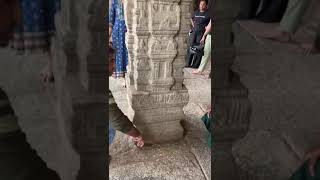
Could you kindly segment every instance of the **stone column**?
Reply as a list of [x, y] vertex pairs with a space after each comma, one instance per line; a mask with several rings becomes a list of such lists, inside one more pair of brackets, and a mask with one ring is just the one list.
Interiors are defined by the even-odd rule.
[[[129, 103], [134, 112], [133, 117], [133, 121], [137, 128], [142, 131], [147, 143], [160, 143], [180, 139], [183, 135], [183, 129], [180, 122], [184, 117], [182, 108], [188, 101], [188, 97], [187, 90], [182, 87], [182, 71], [185, 52], [183, 51], [185, 44], [185, 40], [182, 35], [186, 31], [183, 22], [188, 14], [185, 11], [186, 1], [174, 0], [133, 0], [134, 6], [133, 10], [132, 33], [127, 35], [127, 43], [131, 37], [134, 37], [134, 46], [128, 45], [129, 52], [133, 52], [130, 58], [129, 74], [132, 73], [132, 77], [131, 82], [127, 84], [128, 88]], [[127, 22], [131, 21], [127, 14]]]
[[133, 31], [133, 19], [135, 11], [134, 10], [134, 1], [129, 0], [125, 0], [127, 1], [124, 1], [125, 16], [127, 29], [126, 38], [126, 43], [128, 51], [128, 57], [127, 78], [127, 83], [130, 83], [128, 84], [133, 85], [133, 67], [133, 59], [134, 53], [133, 55], [134, 37], [135, 37]]
[[63, 125], [63, 130], [69, 136], [70, 144], [80, 157], [80, 168], [75, 176], [77, 180], [84, 180], [91, 179], [102, 180], [107, 178], [107, 140], [107, 101], [107, 46], [107, 22], [105, 18], [109, 1], [101, 0], [83, 0], [75, 1], [73, 0], [63, 1], [63, 9], [57, 21], [58, 36], [56, 41], [55, 50], [54, 66], [57, 95], [57, 114]]
[[234, 18], [237, 12], [237, 6], [234, 5], [232, 0], [215, 0], [213, 7], [215, 22], [214, 20], [213, 37], [214, 44], [213, 53], [213, 86], [215, 118], [216, 121], [213, 126], [214, 137], [213, 158], [213, 177], [216, 179], [231, 179], [235, 180], [240, 179], [240, 174], [233, 157], [232, 152], [232, 144], [237, 140], [243, 137], [247, 133], [249, 125], [250, 106], [247, 89], [241, 84], [239, 78], [231, 70], [231, 66], [233, 63], [235, 56], [235, 50], [233, 45], [232, 24], [235, 20]]

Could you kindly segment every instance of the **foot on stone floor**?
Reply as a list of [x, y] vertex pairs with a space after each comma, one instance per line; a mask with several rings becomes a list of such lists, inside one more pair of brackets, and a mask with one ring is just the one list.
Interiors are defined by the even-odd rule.
[[315, 43], [303, 43], [305, 44], [301, 44], [301, 48], [305, 49], [304, 50], [305, 55], [308, 55], [320, 53], [320, 49], [316, 48], [314, 44]]
[[288, 43], [288, 42], [292, 41], [292, 35], [288, 32], [282, 31], [279, 29], [274, 29], [267, 32], [268, 31], [266, 31], [259, 34], [257, 34], [257, 36], [263, 38], [271, 40], [280, 42], [284, 43]]
[[200, 70], [194, 69], [194, 71], [193, 69], [191, 73], [194, 74], [201, 74], [203, 72], [198, 71]]
[[53, 83], [54, 81], [54, 77], [52, 69], [52, 66], [51, 68], [48, 64], [41, 72], [40, 74], [41, 82], [46, 83]]

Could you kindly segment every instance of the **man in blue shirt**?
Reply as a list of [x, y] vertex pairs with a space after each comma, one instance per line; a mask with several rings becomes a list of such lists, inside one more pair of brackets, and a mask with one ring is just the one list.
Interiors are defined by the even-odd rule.
[[200, 41], [206, 29], [204, 28], [209, 24], [210, 20], [209, 14], [207, 10], [207, 3], [205, 0], [201, 0], [199, 4], [199, 9], [195, 11], [193, 15], [191, 20], [192, 28], [192, 32], [193, 32], [191, 36], [192, 36], [191, 38], [190, 45], [196, 45], [200, 44]]

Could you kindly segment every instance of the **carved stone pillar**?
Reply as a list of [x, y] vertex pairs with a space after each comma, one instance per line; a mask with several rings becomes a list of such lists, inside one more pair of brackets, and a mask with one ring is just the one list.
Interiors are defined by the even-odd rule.
[[[128, 45], [129, 52], [133, 52], [130, 58], [129, 75], [132, 71], [132, 79], [129, 78], [128, 87], [129, 103], [134, 112], [133, 117], [133, 121], [137, 128], [142, 131], [148, 143], [160, 143], [180, 139], [183, 135], [183, 129], [180, 122], [184, 117], [182, 108], [188, 101], [187, 89], [182, 88], [182, 71], [185, 53], [184, 50], [185, 39], [182, 35], [187, 29], [182, 27], [187, 15], [185, 6], [187, 1], [182, 1], [180, 5], [180, 0], [133, 0], [134, 6], [133, 10], [132, 33], [127, 34], [127, 43], [134, 36], [134, 46]], [[131, 12], [126, 12], [126, 18], [127, 22], [131, 21], [128, 15]]]
[[106, 112], [108, 104], [107, 94], [107, 46], [106, 23], [105, 15], [107, 11], [108, 2], [103, 0], [96, 1], [79, 0], [81, 1], [68, 0], [70, 1], [63, 1], [63, 9], [57, 21], [57, 26], [58, 34], [55, 47], [54, 66], [57, 95], [57, 113], [63, 124], [63, 129], [70, 139], [70, 145], [80, 155], [79, 172], [73, 175], [78, 180], [84, 180], [91, 179], [102, 180], [107, 178], [107, 161], [106, 157], [107, 143], [106, 145], [107, 119]]
[[133, 55], [134, 39], [135, 37], [133, 31], [133, 19], [135, 11], [134, 10], [134, 2], [130, 0], [131, 1], [122, 1], [124, 2], [125, 16], [127, 29], [126, 38], [126, 44], [128, 51], [128, 57], [127, 78], [127, 83], [130, 83], [128, 84], [133, 85], [133, 65], [134, 53]]
[[214, 44], [213, 53], [213, 83], [214, 105], [216, 120], [213, 126], [214, 137], [213, 158], [213, 177], [217, 179], [240, 179], [240, 174], [233, 157], [232, 152], [232, 143], [243, 137], [247, 133], [249, 125], [250, 107], [247, 90], [240, 82], [239, 78], [230, 70], [235, 57], [235, 51], [232, 40], [232, 24], [237, 11], [237, 6], [234, 5], [232, 0], [215, 0], [213, 7], [215, 22], [214, 20], [213, 37]]

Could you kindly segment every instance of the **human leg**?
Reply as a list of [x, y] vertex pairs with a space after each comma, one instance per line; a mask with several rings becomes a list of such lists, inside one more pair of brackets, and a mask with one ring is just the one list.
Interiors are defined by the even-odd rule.
[[206, 38], [204, 50], [204, 54], [201, 60], [201, 62], [199, 68], [197, 69], [198, 73], [199, 73], [203, 72], [204, 68], [205, 68], [209, 60], [211, 60], [211, 36], [209, 33]]
[[287, 8], [278, 28], [270, 30], [267, 31], [260, 35], [262, 37], [281, 42], [289, 42], [292, 38], [293, 35], [297, 30], [301, 23], [301, 21], [306, 10], [310, 4], [311, 0], [289, 0]]
[[293, 34], [296, 32], [301, 23], [303, 17], [307, 9], [311, 2], [311, 0], [289, 0], [287, 8], [285, 13], [280, 23], [280, 29], [285, 32], [287, 32]]

